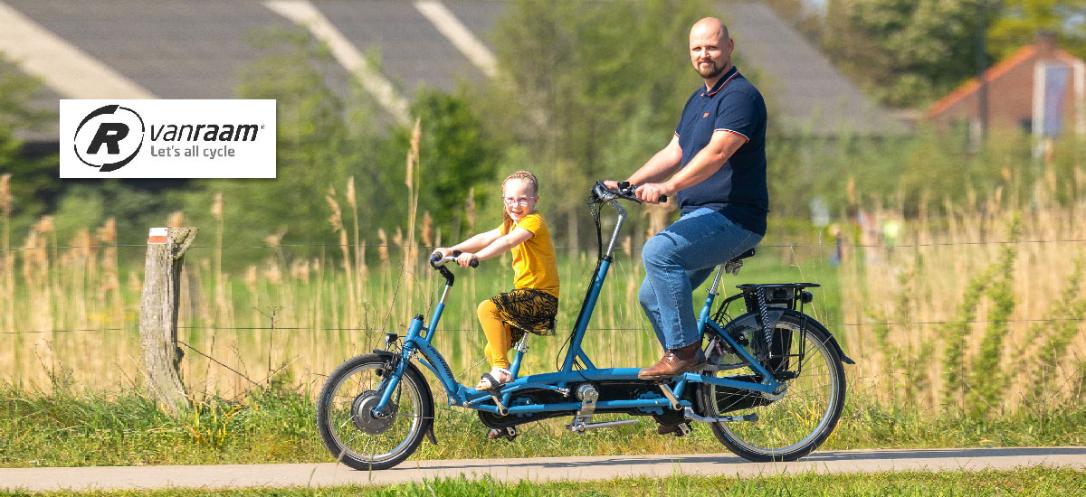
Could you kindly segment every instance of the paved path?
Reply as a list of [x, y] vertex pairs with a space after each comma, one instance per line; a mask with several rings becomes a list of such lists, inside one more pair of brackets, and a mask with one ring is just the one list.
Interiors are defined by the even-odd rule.
[[1065, 467], [1086, 470], [1086, 447], [890, 450], [820, 452], [793, 463], [750, 463], [729, 454], [669, 456], [624, 456], [560, 457], [494, 460], [458, 460], [408, 461], [391, 470], [372, 472], [353, 471], [344, 466], [330, 463], [248, 465], [39, 468], [0, 468], [0, 488], [32, 490], [87, 489], [214, 488], [262, 487], [320, 487], [338, 485], [383, 485], [462, 475], [472, 478], [488, 475], [500, 481], [535, 480], [591, 480], [646, 476], [657, 477], [681, 474], [749, 477], [754, 476], [805, 473], [854, 473], [858, 472], [1008, 469], [1029, 466]]

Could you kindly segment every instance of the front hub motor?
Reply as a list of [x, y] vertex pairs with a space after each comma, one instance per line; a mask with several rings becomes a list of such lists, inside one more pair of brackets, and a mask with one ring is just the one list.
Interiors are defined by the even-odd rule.
[[364, 432], [371, 434], [379, 434], [388, 430], [391, 426], [395, 419], [396, 409], [394, 405], [388, 405], [389, 412], [381, 416], [374, 415], [374, 410], [380, 401], [380, 397], [375, 391], [367, 390], [358, 395], [352, 403], [351, 418], [355, 426]]

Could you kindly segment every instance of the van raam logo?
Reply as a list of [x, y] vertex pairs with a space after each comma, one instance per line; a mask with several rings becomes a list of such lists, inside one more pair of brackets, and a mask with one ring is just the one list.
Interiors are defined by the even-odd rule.
[[60, 100], [60, 178], [276, 178], [276, 109], [274, 100]]
[[94, 110], [81, 121], [75, 135], [75, 153], [85, 165], [98, 168], [102, 172], [109, 172], [120, 168], [127, 164], [137, 155], [143, 143], [144, 124], [139, 115], [131, 109], [117, 105], [107, 105]]

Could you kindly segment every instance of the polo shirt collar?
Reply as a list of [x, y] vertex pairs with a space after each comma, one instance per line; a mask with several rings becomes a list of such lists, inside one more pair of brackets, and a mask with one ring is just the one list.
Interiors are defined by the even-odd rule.
[[714, 85], [711, 89], [701, 91], [701, 96], [705, 96], [712, 97], [727, 85], [732, 80], [738, 75], [737, 67], [734, 64]]

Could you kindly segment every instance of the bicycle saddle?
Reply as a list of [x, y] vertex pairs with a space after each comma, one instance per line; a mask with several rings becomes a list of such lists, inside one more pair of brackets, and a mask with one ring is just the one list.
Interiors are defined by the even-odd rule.
[[728, 261], [730, 263], [737, 262], [743, 259], [751, 257], [756, 254], [756, 250], [752, 248], [749, 250], [738, 255], [734, 257]]

